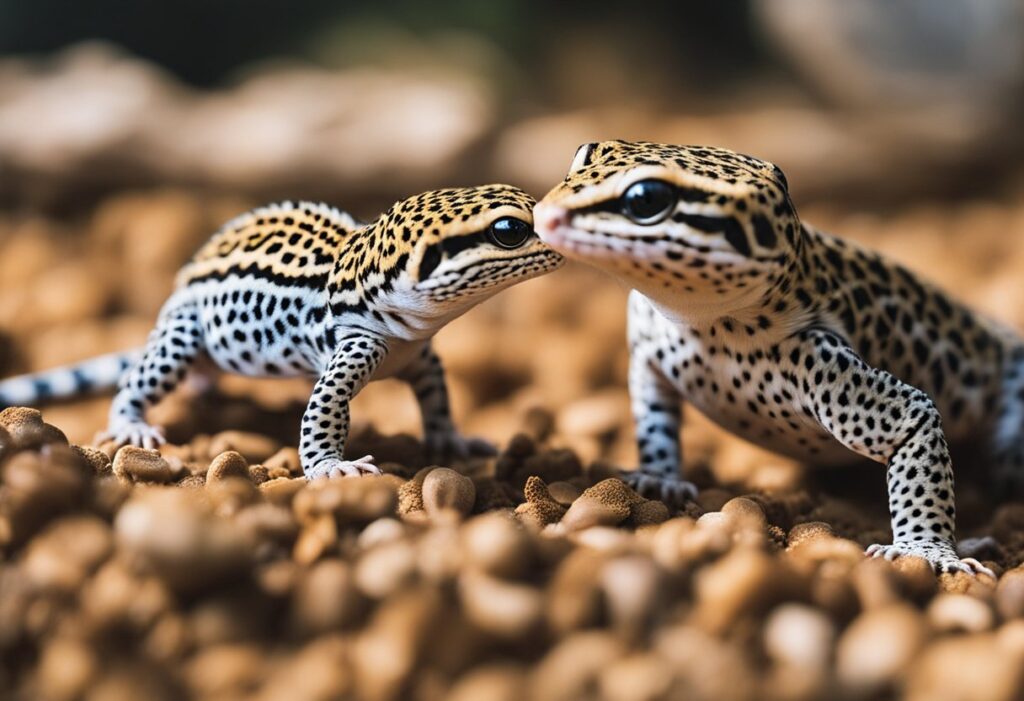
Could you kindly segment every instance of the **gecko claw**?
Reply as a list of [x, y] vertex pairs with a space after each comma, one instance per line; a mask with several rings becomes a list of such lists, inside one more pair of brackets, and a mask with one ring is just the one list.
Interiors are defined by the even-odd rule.
[[636, 470], [632, 471], [622, 471], [622, 480], [642, 496], [648, 499], [660, 500], [672, 508], [681, 508], [686, 501], [694, 499], [699, 491], [695, 485], [676, 476], [669, 476], [655, 475]]
[[888, 561], [892, 561], [899, 557], [908, 556], [918, 557], [927, 560], [936, 574], [963, 572], [973, 575], [983, 574], [996, 579], [995, 573], [990, 569], [974, 558], [960, 558], [951, 544], [943, 541], [932, 542], [907, 542], [888, 544], [876, 544], [869, 546], [864, 553], [869, 557], [882, 558]]
[[131, 445], [152, 450], [167, 442], [162, 427], [152, 426], [141, 421], [130, 421], [111, 427], [97, 435], [94, 440], [96, 444], [111, 441], [119, 445]]
[[373, 463], [374, 457], [367, 455], [351, 461], [332, 458], [321, 460], [305, 471], [306, 480], [314, 480], [336, 478], [351, 476], [376, 475], [382, 474], [380, 468]]

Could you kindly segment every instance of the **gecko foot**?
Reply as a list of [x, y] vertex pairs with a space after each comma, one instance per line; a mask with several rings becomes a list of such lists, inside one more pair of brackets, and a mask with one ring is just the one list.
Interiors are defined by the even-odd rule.
[[357, 476], [371, 474], [381, 474], [380, 468], [373, 464], [373, 456], [367, 455], [352, 461], [330, 458], [320, 460], [311, 467], [305, 469], [305, 475], [308, 480], [334, 478], [348, 476]]
[[994, 572], [973, 558], [960, 558], [952, 544], [944, 541], [901, 542], [890, 544], [875, 544], [867, 548], [866, 555], [873, 557], [881, 557], [890, 561], [902, 556], [915, 556], [927, 560], [937, 574], [955, 572], [960, 571], [975, 575], [982, 574], [995, 578]]
[[455, 432], [427, 437], [424, 442], [427, 455], [431, 457], [449, 457], [463, 459], [475, 457], [490, 457], [497, 454], [497, 450], [490, 442], [479, 438], [465, 437]]
[[109, 441], [122, 445], [131, 445], [148, 449], [155, 449], [167, 442], [162, 428], [150, 425], [142, 421], [128, 421], [110, 426], [106, 431], [98, 434], [94, 440], [97, 444]]
[[674, 475], [655, 475], [638, 470], [633, 471], [622, 471], [622, 478], [628, 485], [645, 498], [660, 500], [674, 508], [680, 508], [685, 501], [694, 499], [698, 492], [697, 486]]

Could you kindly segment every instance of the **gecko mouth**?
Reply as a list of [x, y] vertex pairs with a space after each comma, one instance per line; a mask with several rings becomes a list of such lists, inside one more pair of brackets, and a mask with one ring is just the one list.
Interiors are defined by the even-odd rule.
[[418, 289], [432, 293], [465, 287], [480, 290], [498, 286], [507, 286], [513, 283], [538, 276], [557, 269], [564, 263], [564, 258], [556, 251], [550, 248], [540, 247], [534, 250], [521, 255], [471, 261], [457, 268], [453, 268], [417, 284]]
[[660, 262], [668, 265], [690, 267], [704, 266], [709, 263], [725, 266], [749, 264], [750, 259], [727, 251], [719, 251], [705, 245], [690, 242], [680, 237], [667, 238], [659, 235], [625, 235], [606, 231], [583, 229], [564, 224], [538, 229], [538, 234], [544, 242], [568, 257], [583, 261], [613, 261]]
[[671, 235], [590, 229], [579, 227], [572, 221], [573, 216], [569, 211], [556, 209], [554, 215], [548, 215], [538, 206], [536, 213], [538, 237], [551, 247], [569, 257], [580, 260], [592, 259], [616, 259], [625, 257], [639, 261], [661, 261], [669, 265], [682, 265], [688, 267], [711, 265], [726, 267], [746, 267], [776, 264], [781, 260], [779, 255], [746, 255], [724, 245], [716, 246], [707, 241], [691, 241], [679, 231]]

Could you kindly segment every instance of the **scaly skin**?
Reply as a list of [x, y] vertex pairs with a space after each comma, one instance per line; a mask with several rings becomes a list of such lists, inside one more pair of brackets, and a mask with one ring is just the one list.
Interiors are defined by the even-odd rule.
[[394, 376], [411, 383], [422, 411], [425, 443], [429, 451], [462, 457], [488, 450], [485, 444], [460, 437], [452, 423], [442, 365], [431, 347], [431, 337], [448, 322], [504, 288], [560, 267], [564, 259], [540, 241], [532, 229], [532, 197], [507, 184], [427, 192], [397, 203], [370, 225], [361, 224], [345, 213], [322, 204], [288, 202], [250, 211], [225, 225], [178, 274], [175, 291], [165, 304], [143, 352], [109, 356], [45, 373], [0, 382], [0, 406], [33, 403], [118, 385], [106, 436], [118, 442], [153, 447], [165, 441], [160, 429], [145, 422], [145, 411], [177, 386], [200, 357], [209, 356], [220, 369], [251, 376], [308, 376], [317, 380], [301, 425], [300, 458], [306, 477], [314, 478], [379, 472], [369, 455], [351, 461], [343, 455], [349, 424], [349, 401], [371, 380]]
[[1021, 485], [1024, 470], [1024, 342], [1007, 329], [967, 309], [895, 262], [802, 224], [790, 199], [784, 174], [770, 163], [722, 149], [613, 141], [584, 145], [578, 150], [568, 174], [534, 209], [539, 236], [558, 251], [608, 272], [630, 286], [628, 335], [631, 353], [629, 380], [641, 465], [626, 477], [642, 492], [677, 501], [696, 492], [682, 477], [678, 430], [684, 400], [730, 431], [765, 447], [815, 464], [849, 461], [849, 450], [886, 465], [894, 544], [869, 547], [873, 556], [920, 555], [938, 571], [986, 571], [977, 561], [959, 558], [955, 552], [953, 474], [946, 441], [984, 437], [1003, 486]]

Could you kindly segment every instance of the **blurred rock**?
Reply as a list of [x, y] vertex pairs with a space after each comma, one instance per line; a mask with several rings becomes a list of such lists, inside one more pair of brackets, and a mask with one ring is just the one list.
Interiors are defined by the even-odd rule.
[[836, 664], [839, 681], [852, 693], [859, 696], [869, 696], [889, 687], [904, 673], [926, 642], [929, 634], [925, 621], [913, 608], [900, 604], [875, 609], [859, 616], [843, 633], [838, 643]]
[[906, 697], [912, 701], [921, 701], [945, 698], [968, 699], [972, 701], [1008, 701], [1019, 698], [1024, 680], [1024, 654], [1019, 652], [1009, 654], [989, 635], [943, 639], [926, 650], [910, 671]]
[[366, 189], [366, 184], [386, 176], [397, 190], [425, 189], [426, 181], [444, 171], [454, 173], [463, 151], [490, 128], [493, 111], [490, 96], [472, 80], [422, 69], [413, 74], [380, 68], [330, 72], [309, 66], [278, 66], [257, 72], [231, 88], [213, 94], [189, 90], [146, 62], [124, 55], [104, 44], [74, 46], [47, 62], [6, 58], [0, 65], [5, 81], [4, 100], [0, 112], [0, 157], [15, 170], [74, 183], [90, 176], [115, 184], [151, 180], [197, 182], [261, 192], [271, 186], [309, 192]]
[[118, 543], [146, 569], [157, 574], [173, 587], [186, 591], [195, 591], [205, 586], [243, 575], [249, 564], [250, 553], [240, 533], [223, 520], [212, 515], [202, 503], [183, 491], [155, 490], [138, 493], [120, 510], [115, 523]]

